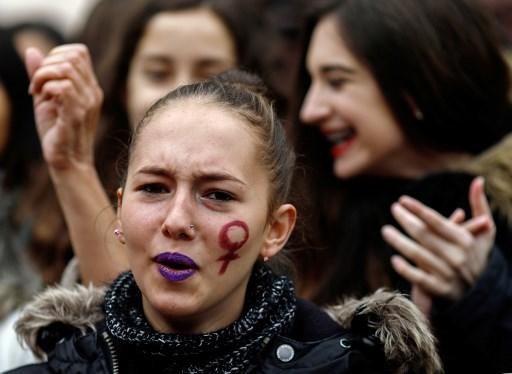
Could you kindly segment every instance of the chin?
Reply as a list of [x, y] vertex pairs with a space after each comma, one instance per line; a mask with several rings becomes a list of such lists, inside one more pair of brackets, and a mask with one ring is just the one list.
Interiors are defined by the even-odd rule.
[[333, 165], [333, 173], [336, 178], [344, 180], [352, 178], [363, 174], [363, 170], [359, 168], [355, 168], [348, 165], [344, 162], [340, 160], [335, 160], [334, 164]]

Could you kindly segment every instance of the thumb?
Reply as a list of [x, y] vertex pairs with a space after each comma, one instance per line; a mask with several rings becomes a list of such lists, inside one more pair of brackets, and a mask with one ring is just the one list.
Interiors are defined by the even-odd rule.
[[30, 47], [25, 50], [25, 66], [27, 70], [30, 80], [33, 76], [35, 72], [39, 67], [41, 64], [44, 57], [43, 53], [38, 49], [34, 47]]
[[476, 177], [472, 182], [470, 187], [469, 196], [470, 203], [473, 217], [484, 215], [490, 215], [491, 211], [485, 194], [484, 185], [484, 177]]

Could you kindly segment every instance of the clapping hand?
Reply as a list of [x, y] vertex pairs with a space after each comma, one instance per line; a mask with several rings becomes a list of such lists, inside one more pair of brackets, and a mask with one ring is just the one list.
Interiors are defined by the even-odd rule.
[[[452, 300], [459, 300], [466, 290], [474, 284], [486, 267], [489, 254], [494, 242], [496, 229], [485, 194], [483, 177], [476, 177], [471, 184], [469, 194], [472, 217], [466, 221], [462, 210], [458, 209], [448, 218], [410, 197], [402, 196], [391, 208], [392, 214], [409, 236], [405, 235], [392, 226], [387, 225], [382, 228], [383, 238], [401, 254], [391, 257], [392, 267], [412, 285], [411, 295], [414, 302], [428, 315], [430, 311], [433, 297], [440, 297]], [[412, 264], [405, 260], [406, 257]]]

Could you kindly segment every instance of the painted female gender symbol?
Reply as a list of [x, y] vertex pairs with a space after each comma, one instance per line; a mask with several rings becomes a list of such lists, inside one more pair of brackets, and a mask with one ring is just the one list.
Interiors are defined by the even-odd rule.
[[223, 262], [219, 271], [219, 275], [223, 274], [226, 270], [230, 262], [241, 257], [235, 252], [238, 250], [245, 244], [249, 237], [249, 230], [246, 223], [240, 220], [236, 220], [228, 223], [223, 226], [219, 234], [219, 243], [220, 247], [229, 252], [216, 260]]

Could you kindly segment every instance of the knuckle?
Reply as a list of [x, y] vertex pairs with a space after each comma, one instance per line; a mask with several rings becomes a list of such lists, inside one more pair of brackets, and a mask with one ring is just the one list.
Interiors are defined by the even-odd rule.
[[464, 255], [460, 255], [453, 258], [453, 265], [457, 268], [459, 269], [464, 268], [467, 264], [467, 257]]

